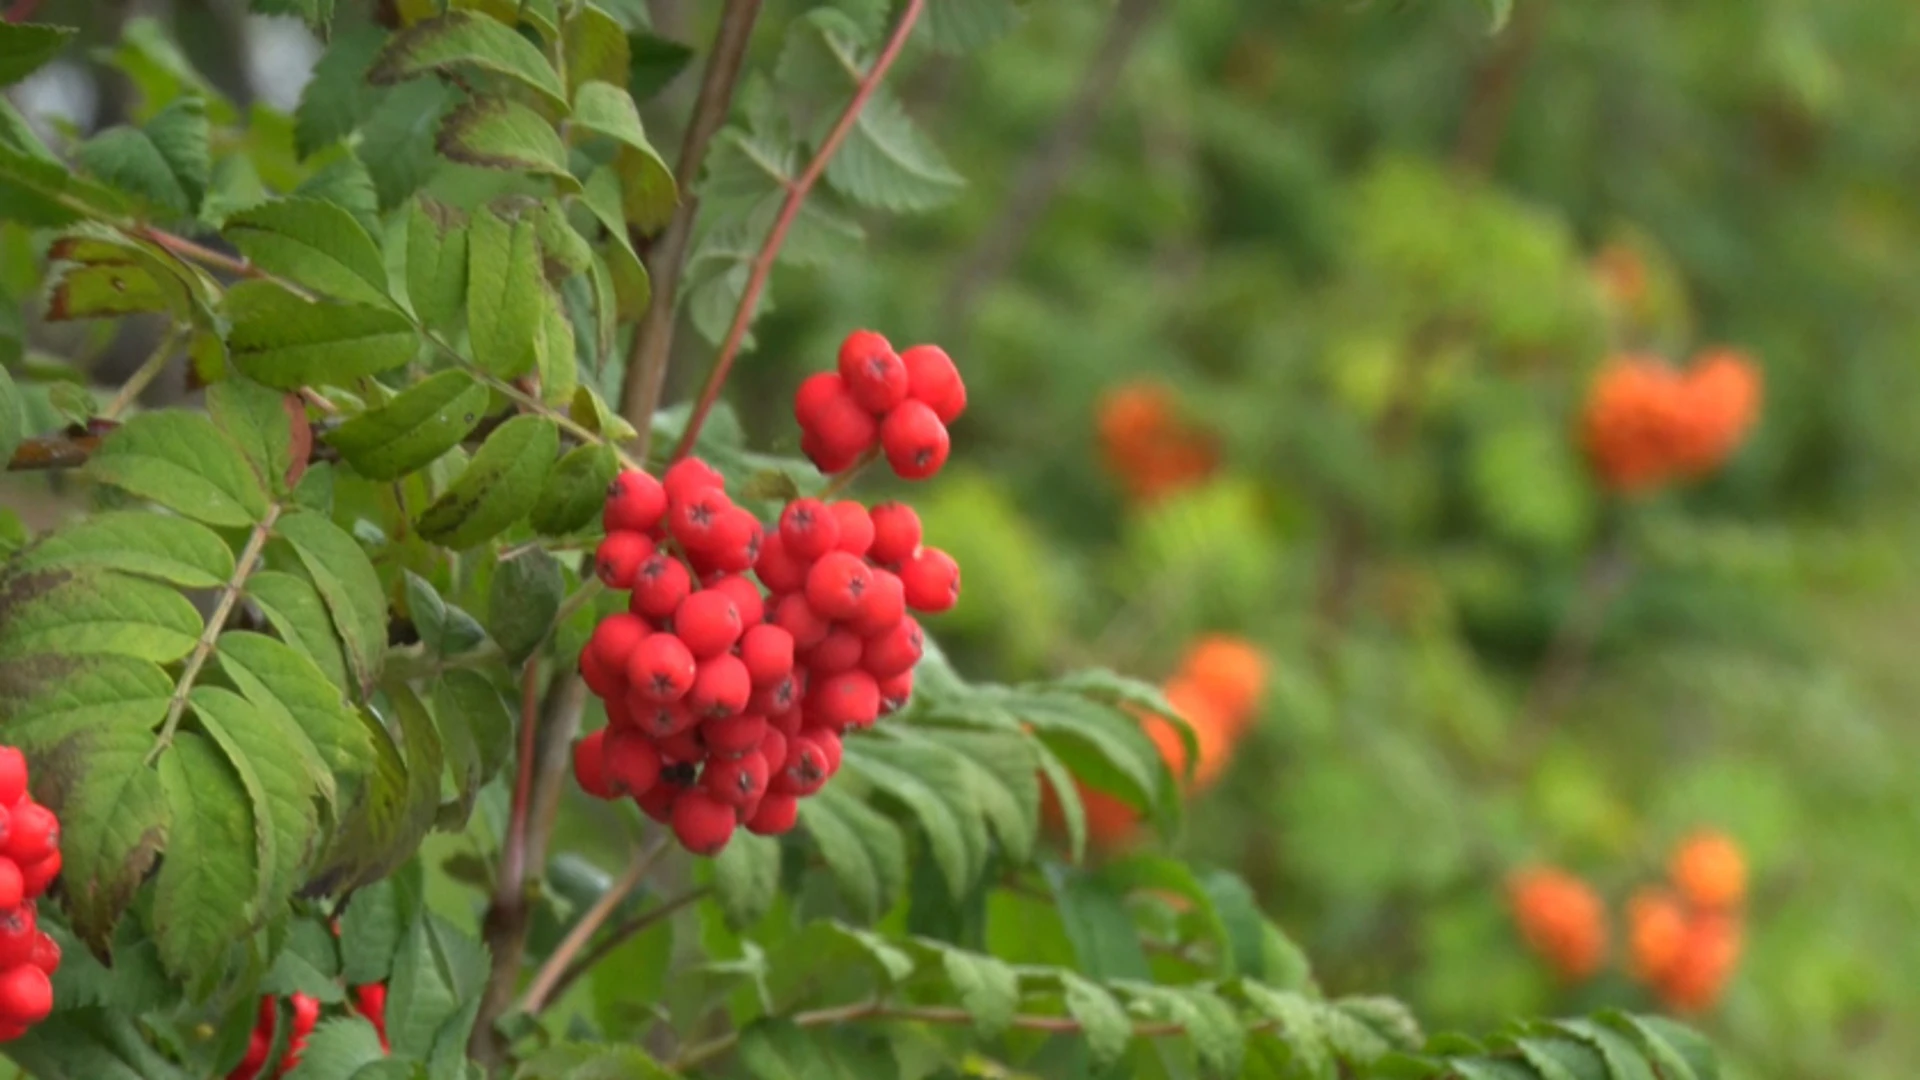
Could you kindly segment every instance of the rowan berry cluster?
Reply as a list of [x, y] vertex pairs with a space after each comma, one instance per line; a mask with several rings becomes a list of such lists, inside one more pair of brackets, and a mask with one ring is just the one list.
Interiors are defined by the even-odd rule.
[[1711, 831], [1697, 833], [1682, 841], [1674, 850], [1667, 870], [1671, 888], [1655, 886], [1640, 889], [1628, 904], [1632, 976], [1652, 988], [1669, 1010], [1693, 1014], [1713, 1006], [1737, 965], [1743, 947], [1743, 913], [1746, 878], [1745, 862], [1737, 846], [1727, 836]]
[[1202, 483], [1219, 468], [1219, 454], [1214, 437], [1182, 417], [1172, 390], [1152, 381], [1136, 381], [1120, 385], [1103, 395], [1097, 407], [1097, 424], [1104, 462], [1135, 501], [1148, 502]]
[[[959, 567], [946, 552], [923, 544], [920, 518], [905, 504], [794, 499], [768, 524], [731, 500], [719, 472], [691, 456], [675, 463], [658, 479], [642, 471], [623, 472], [610, 486], [594, 571], [608, 587], [629, 592], [628, 611], [602, 620], [581, 653], [581, 676], [606, 706], [609, 724], [575, 744], [573, 765], [581, 788], [601, 799], [629, 796], [694, 854], [716, 855], [740, 826], [762, 835], [784, 834], [797, 822], [798, 800], [819, 790], [840, 767], [843, 732], [870, 726], [907, 702], [924, 645], [921, 626], [909, 612], [936, 613], [950, 609], [959, 596]], [[898, 357], [878, 334], [859, 330], [840, 349], [840, 371], [808, 378], [794, 402], [809, 453], [824, 472], [849, 468], [879, 445], [901, 476], [930, 477], [948, 456], [945, 424], [965, 407], [965, 390], [944, 351], [921, 345]]]
[[28, 791], [29, 773], [25, 758], [16, 748], [0, 747], [0, 1043], [17, 1039], [50, 1014], [53, 1004], [52, 974], [59, 966], [62, 951], [54, 940], [37, 926], [37, 901], [61, 871], [59, 822], [50, 810], [34, 801]]
[[1734, 349], [1712, 349], [1700, 354], [1686, 371], [1676, 370], [1657, 358], [1631, 355], [1614, 358], [1598, 373], [1581, 418], [1583, 447], [1604, 485], [1621, 492], [1645, 491], [1679, 479], [1702, 477], [1716, 470], [1741, 443], [1757, 417], [1762, 393], [1759, 372], [1750, 359]]
[[[287, 996], [290, 1014], [287, 1045], [277, 1067], [268, 1071], [280, 1018], [280, 998], [276, 995], [264, 995], [259, 1002], [255, 1025], [250, 1036], [246, 1052], [239, 1064], [227, 1074], [227, 1080], [257, 1080], [286, 1077], [299, 1065], [309, 1039], [321, 1016], [322, 1004], [316, 997], [302, 993], [295, 993]], [[368, 984], [353, 989], [350, 1009], [365, 1018], [376, 1028], [383, 1052], [389, 1049], [385, 1018], [386, 988], [385, 984]]]

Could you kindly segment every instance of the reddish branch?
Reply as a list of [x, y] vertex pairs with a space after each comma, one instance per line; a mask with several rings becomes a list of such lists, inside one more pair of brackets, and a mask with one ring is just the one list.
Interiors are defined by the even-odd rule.
[[789, 185], [778, 216], [751, 264], [751, 272], [733, 319], [673, 455], [675, 459], [685, 456], [692, 448], [729, 375], [766, 284], [788, 232], [804, 202], [902, 50], [923, 9], [925, 0], [910, 0], [882, 51], [859, 83], [850, 101], [802, 174]]
[[23, 23], [32, 18], [41, 4], [43, 0], [16, 0], [5, 13], [4, 20], [9, 23]]

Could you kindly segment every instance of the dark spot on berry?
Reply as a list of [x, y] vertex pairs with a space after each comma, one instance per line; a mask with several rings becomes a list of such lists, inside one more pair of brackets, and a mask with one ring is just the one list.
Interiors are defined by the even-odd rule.
[[669, 783], [681, 786], [690, 786], [695, 780], [695, 765], [691, 763], [675, 763], [662, 770], [661, 779]]

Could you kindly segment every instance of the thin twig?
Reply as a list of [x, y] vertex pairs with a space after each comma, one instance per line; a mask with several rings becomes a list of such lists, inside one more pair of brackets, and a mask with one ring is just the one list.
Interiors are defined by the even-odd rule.
[[695, 444], [701, 428], [724, 386], [787, 234], [806, 199], [903, 48], [924, 7], [924, 0], [909, 0], [890, 37], [868, 72], [862, 77], [850, 101], [802, 174], [788, 188], [777, 217], [751, 265], [751, 270], [731, 324], [673, 454], [674, 460], [685, 456]]
[[632, 339], [621, 397], [621, 413], [639, 431], [638, 456], [644, 460], [651, 447], [652, 419], [659, 405], [674, 338], [679, 281], [690, 247], [699, 202], [695, 193], [709, 145], [726, 120], [762, 0], [727, 0], [676, 166], [676, 179], [680, 200], [665, 229], [651, 247], [646, 258], [652, 297]]
[[169, 328], [151, 355], [130, 375], [110, 402], [98, 415], [104, 419], [116, 419], [137, 400], [139, 396], [165, 368], [184, 335], [179, 328]]
[[622, 875], [611, 884], [573, 926], [567, 935], [542, 965], [520, 1002], [520, 1010], [531, 1014], [540, 1012], [555, 996], [554, 991], [571, 963], [613, 913], [640, 884], [666, 848], [668, 841], [664, 835], [649, 846], [637, 852]]
[[147, 755], [146, 762], [150, 766], [170, 744], [187, 706], [197, 676], [215, 648], [226, 623], [238, 601], [243, 587], [259, 561], [283, 507], [273, 502], [260, 522], [255, 525], [235, 564], [235, 570], [224, 586], [199, 638], [187, 659], [169, 700], [168, 710], [154, 745]]
[[540, 658], [537, 652], [525, 663], [522, 676], [521, 727], [516, 777], [502, 859], [502, 868], [496, 896], [510, 895], [520, 897], [526, 876], [525, 843], [539, 724], [540, 682]]
[[230, 255], [153, 226], [142, 225], [132, 230], [133, 234], [154, 243], [181, 258], [235, 276], [270, 281], [307, 300], [317, 299], [312, 293], [300, 285], [262, 269], [244, 258]]
[[1470, 175], [1483, 175], [1491, 169], [1508, 128], [1522, 79], [1540, 38], [1548, 0], [1531, 0], [1523, 5], [1483, 61], [1476, 67], [1454, 147], [1454, 164]]
[[1633, 575], [1633, 567], [1618, 531], [1609, 535], [1591, 555], [1583, 571], [1578, 592], [1560, 621], [1522, 705], [1518, 729], [1527, 743], [1537, 742], [1578, 688], [1584, 676], [1610, 609]]
[[705, 898], [711, 890], [704, 886], [689, 890], [643, 913], [631, 917], [617, 925], [604, 936], [602, 940], [568, 967], [557, 981], [551, 992], [550, 999], [559, 999], [571, 985], [607, 956], [636, 936], [684, 908]]

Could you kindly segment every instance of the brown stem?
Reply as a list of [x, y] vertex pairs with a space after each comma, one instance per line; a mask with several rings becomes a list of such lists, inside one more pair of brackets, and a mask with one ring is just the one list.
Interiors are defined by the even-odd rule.
[[1521, 710], [1519, 730], [1531, 741], [1540, 737], [1579, 688], [1611, 607], [1632, 577], [1633, 566], [1619, 532], [1613, 533], [1592, 553], [1584, 569], [1578, 593], [1555, 631], [1554, 636], [1530, 686]]
[[531, 864], [528, 854], [528, 817], [531, 804], [535, 754], [540, 726], [540, 656], [537, 652], [524, 664], [521, 681], [521, 727], [516, 776], [508, 824], [503, 838], [501, 864], [492, 899], [483, 918], [483, 933], [493, 962], [469, 1048], [470, 1055], [488, 1065], [497, 1064], [505, 1051], [494, 1030], [494, 1022], [510, 1005], [519, 977], [528, 927], [527, 867]]
[[751, 271], [732, 321], [673, 455], [676, 460], [689, 453], [729, 374], [785, 238], [802, 205], [866, 105], [901, 52], [924, 7], [924, 0], [909, 0], [890, 37], [868, 72], [862, 77], [850, 101], [801, 175], [788, 187], [777, 218], [753, 260]]
[[639, 885], [666, 847], [667, 839], [662, 837], [646, 848], [638, 851], [623, 874], [610, 885], [576, 923], [540, 968], [521, 1001], [520, 1010], [529, 1013], [539, 1013], [555, 995], [555, 991], [568, 966], [612, 914]]
[[684, 908], [706, 897], [710, 891], [706, 886], [687, 891], [645, 912], [628, 918], [611, 929], [601, 941], [568, 966], [558, 979], [550, 992], [549, 1001], [559, 999], [574, 982], [591, 970], [595, 965], [636, 936]]
[[961, 261], [947, 292], [945, 323], [949, 328], [963, 327], [981, 291], [1008, 271], [1023, 249], [1044, 212], [1072, 174], [1106, 105], [1113, 99], [1118, 82], [1140, 38], [1159, 12], [1162, 0], [1119, 0], [1107, 24], [1105, 34], [1080, 77], [1078, 91], [1025, 161], [997, 220]]
[[137, 400], [139, 396], [164, 369], [183, 336], [183, 331], [170, 327], [150, 356], [128, 377], [114, 397], [99, 414], [101, 419], [115, 420]]
[[1530, 0], [1522, 5], [1501, 37], [1474, 72], [1454, 150], [1454, 164], [1468, 174], [1482, 175], [1490, 171], [1506, 133], [1525, 71], [1538, 43], [1549, 0]]
[[699, 203], [694, 191], [700, 178], [707, 149], [727, 117], [754, 26], [761, 8], [761, 0], [727, 0], [677, 163], [676, 182], [681, 198], [665, 229], [647, 252], [647, 263], [652, 291], [649, 306], [633, 336], [621, 397], [621, 412], [639, 433], [635, 457], [645, 460], [651, 445], [652, 418], [659, 405], [672, 346], [677, 310], [677, 290], [690, 245]]

